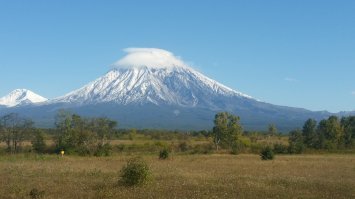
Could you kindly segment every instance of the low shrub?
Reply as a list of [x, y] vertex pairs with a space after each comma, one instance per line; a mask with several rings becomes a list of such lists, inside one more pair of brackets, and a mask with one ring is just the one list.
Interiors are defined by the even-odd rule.
[[168, 149], [165, 148], [159, 152], [159, 159], [165, 159], [169, 158], [169, 153]]
[[134, 157], [136, 158], [129, 159], [126, 165], [121, 169], [120, 174], [121, 180], [120, 178], [121, 183], [122, 183], [127, 186], [132, 186], [143, 185], [147, 183], [149, 181], [151, 174], [149, 167], [145, 161], [142, 158], [138, 157]]
[[271, 147], [269, 146], [266, 147], [261, 151], [260, 156], [262, 160], [270, 160], [274, 159], [274, 153]]
[[34, 188], [30, 191], [29, 195], [31, 199], [39, 199], [44, 197], [44, 191], [39, 191], [38, 189]]
[[181, 152], [185, 152], [189, 150], [189, 144], [188, 146], [187, 142], [184, 141], [184, 142], [179, 143], [178, 148], [179, 151]]

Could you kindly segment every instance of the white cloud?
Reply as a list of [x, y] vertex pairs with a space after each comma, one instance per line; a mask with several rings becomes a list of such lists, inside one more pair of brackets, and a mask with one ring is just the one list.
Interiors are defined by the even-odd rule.
[[297, 82], [298, 80], [294, 78], [287, 77], [283, 79], [286, 81], [291, 82]]
[[355, 91], [353, 91], [352, 90], [351, 95], [355, 96]]
[[127, 55], [113, 64], [113, 67], [118, 68], [127, 68], [140, 67], [159, 68], [163, 68], [184, 67], [188, 67], [188, 65], [184, 63], [181, 59], [170, 52], [162, 49], [152, 48], [127, 48], [123, 50], [128, 53]]

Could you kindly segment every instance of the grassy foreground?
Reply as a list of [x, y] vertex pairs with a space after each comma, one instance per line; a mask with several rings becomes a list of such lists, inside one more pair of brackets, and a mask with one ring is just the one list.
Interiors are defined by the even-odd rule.
[[355, 155], [292, 155], [278, 156], [272, 161], [261, 161], [258, 155], [240, 155], [236, 156], [230, 155], [176, 155], [168, 160], [158, 160], [157, 156], [143, 156], [152, 169], [153, 179], [147, 186], [131, 188], [119, 185], [118, 181], [119, 171], [131, 156], [119, 155], [104, 158], [67, 156], [63, 158], [53, 155], [38, 156], [21, 154], [14, 156], [0, 156], [0, 198], [30, 198], [29, 194], [31, 190], [35, 188], [43, 192], [43, 198], [355, 198]]

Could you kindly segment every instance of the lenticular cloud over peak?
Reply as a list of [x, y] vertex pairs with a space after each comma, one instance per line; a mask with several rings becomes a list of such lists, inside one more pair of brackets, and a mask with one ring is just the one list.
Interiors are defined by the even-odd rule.
[[185, 67], [183, 68], [188, 67], [181, 59], [170, 52], [162, 49], [154, 48], [127, 48], [123, 50], [128, 54], [113, 64], [113, 67], [118, 68], [138, 68], [142, 67], [157, 68], [164, 68]]

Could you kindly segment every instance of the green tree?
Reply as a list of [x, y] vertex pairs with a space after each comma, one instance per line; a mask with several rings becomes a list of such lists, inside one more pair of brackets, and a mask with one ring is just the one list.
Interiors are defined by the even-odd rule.
[[220, 146], [225, 146], [231, 148], [236, 144], [239, 138], [239, 137], [242, 133], [242, 127], [239, 123], [240, 118], [227, 112], [220, 112], [222, 113], [217, 113], [215, 116], [214, 125], [212, 133], [213, 138], [215, 146], [216, 146], [216, 150], [218, 150]]
[[349, 148], [355, 146], [355, 116], [349, 116], [347, 117], [343, 117], [341, 120], [341, 125], [344, 131], [344, 143], [345, 147]]
[[68, 150], [73, 150], [71, 149], [75, 147], [75, 143], [73, 141], [73, 136], [71, 131], [72, 125], [72, 118], [70, 113], [64, 110], [59, 110], [56, 116], [55, 115], [55, 120], [56, 132], [57, 134], [55, 138], [56, 146], [57, 146], [57, 150], [61, 150], [63, 149], [68, 152]]
[[343, 132], [343, 128], [342, 128], [339, 120], [338, 117], [334, 116], [330, 116], [328, 119], [328, 130], [326, 136], [328, 136], [330, 140], [334, 140], [334, 141], [337, 145], [341, 145], [343, 142], [343, 137], [344, 139]]
[[93, 119], [93, 129], [96, 133], [98, 137], [98, 139], [101, 145], [105, 145], [107, 142], [107, 141], [112, 135], [114, 131], [114, 130], [117, 126], [117, 122], [104, 117], [102, 118], [97, 118]]
[[46, 144], [44, 138], [44, 134], [42, 130], [37, 129], [37, 130], [34, 131], [34, 135], [31, 142], [32, 144], [32, 146], [33, 150], [37, 152], [38, 153], [43, 153], [45, 152]]
[[305, 123], [302, 130], [302, 134], [303, 136], [305, 145], [310, 148], [316, 148], [317, 142], [318, 142], [317, 129], [317, 123], [316, 121], [312, 119], [308, 119]]
[[318, 133], [320, 137], [320, 145], [322, 148], [333, 149], [338, 147], [342, 145], [343, 144], [344, 132], [339, 120], [336, 116], [330, 116], [327, 120], [323, 120], [319, 122], [318, 129]]
[[302, 133], [300, 130], [293, 130], [295, 131], [291, 131], [289, 135], [289, 153], [296, 153], [298, 154], [303, 152], [305, 147], [303, 138]]
[[325, 119], [320, 121], [317, 127], [317, 139], [318, 137], [316, 144], [316, 148], [319, 149], [324, 149], [326, 144], [326, 141], [325, 132], [327, 128], [327, 119], [326, 121]]
[[90, 126], [88, 121], [84, 119], [80, 116], [76, 114], [68, 114], [70, 113], [60, 111], [57, 116], [56, 119], [57, 132], [58, 132], [56, 141], [57, 145], [57, 150], [61, 150], [63, 149], [69, 154], [75, 152], [79, 153], [81, 155], [90, 154], [90, 146], [94, 144], [95, 138], [95, 134], [91, 131]]

